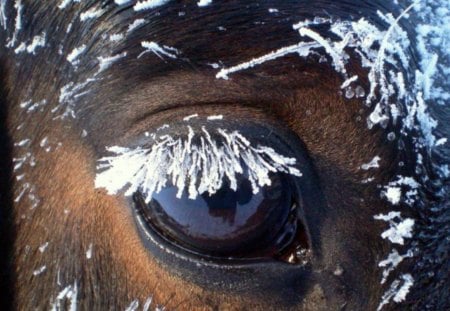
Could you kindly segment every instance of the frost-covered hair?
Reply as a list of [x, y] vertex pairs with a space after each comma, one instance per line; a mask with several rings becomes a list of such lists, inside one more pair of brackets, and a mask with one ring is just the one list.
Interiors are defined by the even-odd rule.
[[[368, 128], [378, 125], [384, 128], [395, 128], [399, 139], [399, 148], [404, 150], [407, 161], [403, 166], [416, 168], [413, 172], [400, 170], [396, 178], [384, 186], [381, 193], [398, 211], [373, 216], [376, 220], [385, 221], [389, 228], [380, 235], [394, 245], [389, 255], [378, 264], [384, 269], [381, 283], [385, 284], [389, 276], [406, 258], [414, 258], [417, 263], [407, 272], [394, 279], [387, 288], [378, 307], [378, 311], [391, 302], [398, 303], [403, 302], [413, 286], [427, 285], [429, 295], [440, 295], [439, 287], [448, 288], [450, 271], [448, 263], [450, 224], [449, 205], [450, 149], [446, 146], [449, 132], [448, 118], [450, 113], [449, 69], [450, 59], [450, 10], [446, 1], [433, 1], [411, 2], [406, 1], [405, 8], [396, 14], [377, 12], [382, 25], [373, 23], [364, 17], [357, 20], [342, 20], [338, 18], [322, 17], [300, 21], [292, 26], [303, 39], [297, 44], [281, 48], [268, 54], [231, 67], [221, 69], [217, 74], [217, 78], [228, 79], [233, 73], [257, 66], [288, 54], [295, 53], [302, 57], [318, 52], [326, 55], [334, 68], [345, 80], [341, 86], [347, 98], [363, 97], [372, 111], [367, 120]], [[366, 95], [359, 82], [361, 77], [349, 73], [347, 68], [351, 57], [350, 53], [357, 55], [363, 68], [368, 68], [369, 89]], [[399, 203], [411, 207], [431, 223], [417, 225], [414, 219], [403, 216]], [[328, 28], [334, 37], [326, 38], [314, 29], [319, 26]], [[439, 245], [443, 251], [437, 257], [433, 251]], [[399, 253], [398, 246], [408, 245], [405, 252]], [[435, 296], [436, 306], [445, 300]], [[405, 147], [403, 142], [412, 140], [412, 144]], [[433, 308], [427, 299], [427, 308]], [[394, 131], [387, 134], [394, 137]], [[438, 226], [435, 221], [443, 223]]]
[[[138, 147], [133, 149], [115, 146], [107, 149], [115, 155], [101, 158], [98, 167], [99, 172], [95, 181], [96, 187], [106, 188], [109, 194], [114, 194], [121, 189], [127, 188], [125, 195], [130, 196], [138, 190], [142, 192], [146, 202], [150, 201], [153, 193], [157, 193], [170, 183], [178, 188], [176, 196], [180, 198], [186, 191], [190, 199], [194, 199], [199, 195], [206, 193], [212, 195], [222, 188], [227, 179], [231, 190], [237, 190], [237, 181], [239, 175], [249, 179], [254, 194], [259, 192], [260, 187], [271, 185], [270, 173], [281, 172], [301, 177], [301, 172], [296, 166], [296, 159], [279, 154], [272, 148], [260, 145], [254, 145], [244, 136], [237, 131], [229, 132], [218, 127], [214, 136], [204, 127], [196, 134], [189, 124], [187, 128], [188, 136], [181, 138], [175, 138], [168, 134], [160, 135], [156, 133], [151, 133], [154, 141], [149, 149]], [[223, 142], [218, 142], [218, 135]]]

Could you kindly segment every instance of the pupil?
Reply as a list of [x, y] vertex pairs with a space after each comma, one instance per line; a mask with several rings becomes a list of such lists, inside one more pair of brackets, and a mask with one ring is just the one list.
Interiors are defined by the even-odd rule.
[[[272, 184], [259, 189], [258, 194], [253, 194], [250, 181], [242, 175], [238, 180], [238, 186], [236, 191], [232, 190], [226, 181], [220, 190], [213, 194], [205, 193], [194, 199], [189, 199], [186, 192], [180, 198], [176, 198], [177, 188], [173, 186], [167, 186], [158, 193], [153, 194], [151, 202], [142, 208], [142, 213], [150, 226], [163, 236], [187, 250], [212, 256], [245, 257], [279, 251], [274, 245], [289, 217], [292, 204], [291, 199], [292, 195], [287, 176], [280, 174], [273, 174], [271, 178]], [[140, 205], [145, 204], [141, 198]]]

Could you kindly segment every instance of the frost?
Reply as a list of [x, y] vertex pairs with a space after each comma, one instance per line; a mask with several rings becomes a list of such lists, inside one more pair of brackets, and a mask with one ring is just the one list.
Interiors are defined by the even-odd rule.
[[43, 148], [44, 147], [47, 145], [48, 141], [48, 137], [44, 137], [41, 141], [39, 145], [39, 146]]
[[46, 41], [46, 33], [42, 33], [41, 35], [38, 35], [33, 38], [31, 43], [27, 46], [25, 43], [21, 43], [15, 50], [15, 53], [18, 54], [26, 51], [27, 53], [35, 55], [36, 53], [36, 49], [40, 47], [45, 47]]
[[[15, 46], [17, 39], [18, 34], [22, 27], [22, 14], [23, 8], [22, 1], [20, 0], [16, 0], [14, 6], [16, 10], [15, 25], [15, 29], [13, 34], [13, 38], [7, 43], [6, 47], [7, 47], [11, 48]], [[5, 5], [3, 2], [2, 4], [3, 10]]]
[[112, 42], [119, 42], [124, 39], [124, 35], [122, 34], [112, 34], [111, 36], [110, 34], [109, 40]]
[[346, 88], [352, 83], [358, 80], [359, 77], [356, 75], [355, 75], [350, 78], [349, 78], [342, 83], [341, 88], [342, 89]]
[[[75, 113], [73, 109], [73, 105], [75, 104], [75, 100], [81, 96], [87, 93], [89, 91], [82, 91], [90, 84], [97, 80], [93, 78], [87, 78], [84, 82], [78, 83], [70, 82], [62, 87], [60, 90], [59, 100], [60, 106], [65, 106], [65, 110], [61, 117], [63, 118], [69, 116], [75, 117]], [[60, 107], [55, 108], [59, 109]]]
[[396, 249], [393, 249], [386, 259], [382, 261], [378, 264], [379, 267], [386, 268], [383, 272], [383, 277], [380, 284], [384, 284], [386, 282], [387, 278], [394, 269], [406, 258], [414, 257], [413, 256], [412, 251], [408, 251], [405, 255], [400, 255]]
[[[379, 311], [387, 304], [392, 300], [397, 303], [403, 301], [414, 283], [413, 277], [409, 274], [401, 274], [401, 280], [397, 279], [393, 281], [389, 289], [383, 294], [382, 299], [377, 309]], [[401, 281], [404, 283], [401, 285]]]
[[444, 145], [448, 142], [448, 139], [446, 138], [441, 138], [437, 140], [435, 146], [439, 146]]
[[99, 68], [97, 72], [97, 74], [102, 72], [110, 68], [111, 65], [117, 61], [127, 56], [127, 52], [123, 52], [123, 53], [117, 55], [105, 57], [98, 57], [99, 64]]
[[80, 14], [80, 21], [84, 22], [85, 21], [91, 19], [97, 18], [101, 16], [104, 12], [104, 10], [95, 8], [92, 8], [87, 11]]
[[163, 55], [164, 55], [170, 58], [176, 59], [178, 54], [180, 53], [178, 50], [172, 47], [166, 46], [161, 46], [155, 42], [142, 41], [141, 46], [147, 50], [139, 54], [137, 58], [139, 58], [143, 56], [143, 55], [147, 53], [152, 52], [160, 58], [164, 60]]
[[394, 205], [396, 205], [400, 203], [401, 197], [401, 188], [397, 187], [388, 187], [386, 191], [384, 192], [383, 193], [387, 200]]
[[[54, 311], [63, 311], [61, 310], [76, 311], [77, 309], [77, 304], [78, 288], [76, 280], [73, 285], [69, 285], [59, 292], [55, 299], [51, 302], [51, 310]], [[69, 308], [67, 308], [66, 300], [70, 303]]]
[[47, 104], [47, 99], [46, 101], [45, 99], [38, 102], [33, 103], [32, 100], [21, 103], [20, 106], [21, 108], [26, 109], [27, 113], [30, 113], [38, 111], [38, 110], [42, 112], [44, 110], [44, 106], [48, 105]]
[[0, 24], [3, 28], [5, 31], [7, 28], [7, 17], [5, 12], [6, 8], [5, 8], [7, 0], [0, 0]]
[[85, 52], [87, 47], [86, 45], [82, 45], [82, 46], [75, 48], [71, 51], [67, 57], [67, 59], [71, 64], [75, 66], [79, 64], [79, 60], [77, 60], [79, 56]]
[[335, 67], [336, 71], [345, 75], [347, 74], [346, 67], [345, 69], [345, 64], [349, 57], [347, 54], [343, 53], [343, 46], [341, 49], [337, 48], [328, 40], [322, 37], [316, 32], [310, 29], [303, 27], [299, 28], [299, 34], [310, 38], [317, 42], [320, 46], [324, 48], [326, 52], [330, 55], [333, 61], [333, 66]]
[[126, 311], [134, 311], [138, 309], [139, 305], [139, 302], [136, 298], [135, 300], [131, 302], [129, 306], [124, 310]]
[[125, 195], [129, 196], [138, 190], [144, 194], [146, 202], [150, 201], [154, 192], [158, 193], [169, 181], [178, 188], [177, 197], [181, 196], [186, 190], [190, 199], [195, 199], [199, 195], [205, 193], [214, 194], [221, 188], [226, 178], [229, 182], [231, 189], [237, 190], [237, 174], [247, 177], [251, 184], [254, 193], [259, 193], [259, 188], [271, 184], [269, 173], [274, 172], [283, 172], [297, 176], [302, 176], [296, 165], [296, 160], [279, 154], [272, 148], [260, 145], [254, 146], [242, 135], [237, 130], [230, 133], [219, 128], [215, 134], [223, 140], [220, 144], [212, 138], [210, 133], [203, 127], [201, 133], [195, 134], [192, 128], [188, 126], [187, 137], [181, 138], [175, 138], [169, 135], [161, 135], [156, 138], [150, 149], [139, 147], [132, 149], [117, 146], [106, 149], [114, 155], [102, 158], [98, 162], [97, 168], [99, 172], [96, 177], [94, 185], [98, 188], [105, 188], [109, 194], [115, 194], [122, 189], [126, 190]]
[[93, 244], [91, 243], [90, 242], [88, 250], [86, 252], [86, 257], [87, 259], [91, 259], [92, 258], [93, 248]]
[[131, 32], [140, 26], [146, 23], [146, 20], [144, 19], [137, 19], [135, 20], [128, 26], [127, 33]]
[[39, 251], [42, 253], [46, 250], [49, 244], [48, 240], [47, 242], [46, 242], [39, 247]]
[[187, 116], [183, 118], [183, 121], [188, 121], [194, 118], [197, 118], [198, 116], [198, 114], [193, 114], [188, 116]]
[[375, 156], [370, 162], [365, 164], [361, 165], [361, 169], [366, 170], [368, 170], [372, 168], [378, 168], [379, 166], [379, 161], [382, 159], [379, 156]]
[[207, 6], [211, 4], [212, 2], [212, 0], [199, 0], [197, 3], [198, 6], [201, 7]]
[[118, 5], [123, 5], [128, 3], [132, 1], [130, 0], [114, 0], [114, 2]]
[[151, 296], [147, 298], [146, 302], [145, 302], [143, 307], [143, 311], [147, 311], [149, 310], [152, 303], [153, 297]]
[[145, 1], [140, 1], [135, 4], [133, 8], [136, 11], [140, 11], [152, 9], [166, 4], [171, 0], [147, 0]]
[[388, 239], [391, 243], [403, 245], [406, 238], [411, 238], [415, 222], [414, 220], [410, 218], [402, 219], [399, 212], [390, 212], [389, 214], [385, 215], [382, 214], [374, 216], [374, 219], [378, 220], [382, 220], [388, 222], [390, 226], [390, 228], [382, 233], [381, 236], [384, 239]]
[[33, 271], [33, 276], [36, 276], [42, 274], [45, 270], [46, 272], [47, 267], [45, 266], [46, 265], [42, 266], [39, 268]]
[[279, 49], [262, 56], [229, 68], [224, 68], [219, 71], [216, 75], [216, 79], [223, 79], [227, 80], [229, 74], [248, 69], [264, 63], [268, 61], [271, 61], [289, 54], [296, 53], [302, 56], [306, 56], [310, 54], [311, 49], [319, 47], [317, 43], [304, 42], [300, 42], [300, 43]]
[[16, 143], [13, 144], [18, 147], [23, 147], [29, 144], [32, 141], [29, 139], [24, 139]]
[[14, 200], [15, 203], [21, 202], [20, 201], [25, 193], [30, 187], [30, 184], [29, 183], [25, 183], [22, 185], [22, 189], [21, 189], [19, 194], [18, 195]]
[[417, 197], [418, 193], [417, 189], [418, 189], [420, 185], [414, 178], [406, 176], [397, 176], [396, 180], [389, 182], [382, 194], [391, 204], [395, 205], [399, 204], [402, 198], [402, 194], [404, 194], [404, 202], [409, 205], [412, 205]]
[[211, 115], [213, 116], [208, 116], [207, 119], [209, 121], [217, 120], [221, 120], [223, 119], [223, 115]]

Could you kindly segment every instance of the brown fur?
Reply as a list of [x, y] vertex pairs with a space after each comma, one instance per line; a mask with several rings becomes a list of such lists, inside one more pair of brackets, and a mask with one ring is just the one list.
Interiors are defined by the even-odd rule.
[[[24, 73], [16, 72], [11, 60], [6, 74], [10, 108], [8, 127], [12, 141], [19, 141], [31, 134], [34, 141], [31, 149], [37, 157], [37, 165], [27, 169], [28, 178], [36, 187], [42, 204], [32, 211], [25, 199], [13, 206], [15, 237], [12, 246], [14, 310], [47, 309], [61, 289], [78, 281], [80, 310], [124, 309], [135, 299], [142, 301], [153, 296], [153, 305], [163, 305], [170, 310], [275, 310], [280, 308], [303, 310], [340, 310], [346, 306], [351, 310], [376, 307], [382, 294], [379, 284], [380, 272], [377, 266], [381, 255], [387, 253], [387, 244], [377, 237], [385, 227], [371, 218], [389, 209], [373, 185], [386, 183], [394, 173], [393, 161], [397, 155], [393, 146], [387, 142], [381, 130], [368, 130], [365, 121], [368, 113], [359, 99], [345, 100], [338, 92], [342, 79], [327, 65], [315, 66], [291, 57], [275, 61], [279, 66], [264, 65], [248, 72], [234, 75], [230, 82], [214, 79], [213, 71], [191, 70], [160, 72], [160, 76], [151, 76], [145, 67], [138, 72], [122, 67], [114, 71], [115, 78], [94, 91], [80, 109], [80, 117], [74, 120], [54, 121], [50, 113], [31, 118], [17, 107], [24, 93], [21, 85]], [[317, 213], [321, 244], [312, 280], [305, 287], [306, 294], [297, 302], [286, 302], [282, 295], [267, 296], [250, 288], [246, 292], [234, 293], [203, 288], [169, 272], [157, 263], [139, 239], [128, 202], [122, 196], [110, 196], [94, 187], [97, 158], [105, 146], [125, 142], [147, 128], [155, 128], [173, 119], [180, 118], [194, 111], [204, 115], [219, 113], [237, 123], [249, 120], [278, 124], [290, 129], [303, 140], [312, 158], [327, 205], [323, 215], [311, 208], [311, 214]], [[31, 81], [28, 86], [35, 98], [50, 93], [49, 106], [56, 105], [60, 82], [47, 77], [58, 77], [58, 62], [49, 68], [37, 66], [22, 69]], [[360, 170], [361, 165], [370, 161], [376, 154], [383, 159], [372, 183], [364, 184], [360, 182], [374, 173]], [[263, 46], [252, 49], [243, 45], [239, 51], [232, 51], [242, 57], [262, 54], [270, 48]], [[63, 145], [48, 153], [39, 148], [38, 143], [45, 136]], [[84, 125], [89, 128], [89, 137], [81, 140], [80, 133]], [[41, 275], [33, 276], [33, 271], [43, 265], [48, 268]], [[50, 245], [43, 254], [37, 249], [48, 240]], [[88, 260], [85, 254], [92, 242], [93, 258]], [[216, 56], [224, 57], [230, 51], [215, 49]], [[14, 198], [20, 191], [19, 184], [13, 183]], [[342, 275], [334, 275], [338, 265], [344, 271]], [[20, 148], [14, 148], [12, 156], [20, 156]], [[15, 130], [24, 121], [24, 129]], [[180, 34], [180, 43], [185, 38]], [[126, 84], [123, 90], [117, 87]]]

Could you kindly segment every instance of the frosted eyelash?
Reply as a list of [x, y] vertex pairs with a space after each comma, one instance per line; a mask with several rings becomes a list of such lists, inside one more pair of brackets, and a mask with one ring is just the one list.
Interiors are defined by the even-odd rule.
[[[203, 127], [201, 133], [195, 134], [189, 125], [187, 138], [174, 138], [169, 135], [159, 136], [151, 148], [147, 149], [139, 147], [132, 149], [115, 146], [106, 149], [115, 155], [102, 158], [99, 160], [97, 168], [100, 172], [96, 176], [95, 184], [96, 188], [105, 188], [109, 194], [115, 194], [122, 189], [126, 190], [125, 195], [129, 196], [138, 190], [143, 192], [146, 202], [150, 201], [153, 193], [158, 192], [170, 182], [178, 188], [177, 197], [181, 196], [186, 190], [190, 199], [194, 199], [199, 195], [205, 193], [214, 194], [222, 187], [226, 177], [232, 190], [237, 190], [237, 174], [242, 175], [250, 181], [253, 193], [258, 193], [260, 188], [272, 184], [268, 173], [282, 172], [299, 177], [303, 175], [296, 166], [296, 159], [284, 156], [267, 146], [253, 146], [243, 135], [236, 131], [230, 133], [222, 129], [218, 129], [216, 133], [225, 140], [220, 144], [213, 140], [210, 133]], [[195, 145], [194, 140], [201, 143]]]

